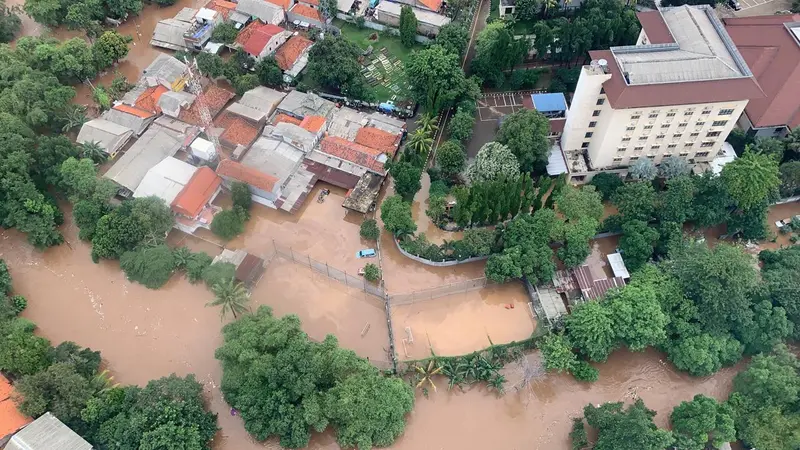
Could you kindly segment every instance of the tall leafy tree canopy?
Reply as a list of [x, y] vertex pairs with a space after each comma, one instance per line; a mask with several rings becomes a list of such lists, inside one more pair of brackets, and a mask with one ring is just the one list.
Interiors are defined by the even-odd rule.
[[505, 117], [496, 137], [496, 141], [507, 146], [518, 159], [521, 170], [528, 172], [542, 168], [546, 165], [550, 151], [550, 142], [548, 137], [550, 130], [549, 120], [536, 110], [523, 109]]

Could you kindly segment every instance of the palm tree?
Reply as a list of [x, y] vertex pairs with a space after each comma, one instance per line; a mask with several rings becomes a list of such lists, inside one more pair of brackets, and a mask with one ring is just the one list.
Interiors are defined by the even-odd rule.
[[62, 132], [66, 133], [76, 127], [82, 126], [87, 120], [86, 113], [85, 115], [86, 107], [83, 105], [74, 105], [65, 111], [63, 119], [65, 123], [62, 128]]
[[88, 141], [81, 144], [81, 157], [91, 159], [95, 164], [99, 164], [105, 162], [109, 156], [102, 147], [100, 143], [96, 141]]
[[206, 304], [206, 306], [222, 306], [220, 313], [222, 320], [230, 310], [235, 320], [241, 314], [247, 312], [248, 308], [246, 305], [249, 300], [249, 293], [243, 284], [232, 278], [216, 284], [211, 288], [215, 295], [215, 300]]
[[96, 393], [103, 393], [116, 388], [120, 386], [120, 383], [114, 383], [114, 377], [110, 375], [110, 371], [106, 369], [98, 373], [90, 380], [90, 384], [94, 389]]
[[192, 255], [191, 251], [187, 247], [183, 246], [178, 248], [173, 251], [173, 255], [175, 260], [176, 267], [181, 268], [185, 267], [188, 263]]
[[[548, 13], [549, 9], [556, 7], [558, 4], [558, 0], [544, 0], [542, 1], [543, 11], [543, 17], [546, 18]], [[571, 2], [569, 1], [565, 1], [565, 6]]]
[[800, 153], [800, 127], [796, 127], [789, 133], [785, 139], [786, 146], [787, 150]]
[[425, 130], [421, 129], [417, 129], [411, 136], [406, 146], [418, 154], [427, 154], [430, 150], [433, 144], [433, 139], [430, 133], [425, 132]]
[[431, 359], [427, 367], [416, 365], [415, 368], [420, 376], [420, 381], [416, 385], [417, 388], [424, 387], [427, 382], [433, 389], [435, 393], [437, 389], [432, 379], [433, 376], [439, 374], [442, 370], [442, 366], [436, 365], [435, 359]]
[[424, 114], [417, 122], [417, 130], [423, 130], [427, 133], [433, 135], [438, 128], [436, 122], [437, 117], [431, 114]]

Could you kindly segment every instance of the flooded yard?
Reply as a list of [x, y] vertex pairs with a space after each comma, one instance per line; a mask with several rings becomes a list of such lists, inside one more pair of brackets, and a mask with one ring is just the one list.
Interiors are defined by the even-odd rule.
[[525, 339], [531, 336], [535, 328], [535, 322], [532, 318], [527, 305], [528, 299], [523, 283], [513, 282], [500, 285], [491, 285], [482, 289], [429, 300], [419, 300], [412, 303], [392, 305], [391, 311], [398, 357], [402, 359], [421, 359], [429, 356], [432, 351], [438, 355], [447, 356], [455, 356], [469, 353], [490, 346], [490, 341], [496, 345]]

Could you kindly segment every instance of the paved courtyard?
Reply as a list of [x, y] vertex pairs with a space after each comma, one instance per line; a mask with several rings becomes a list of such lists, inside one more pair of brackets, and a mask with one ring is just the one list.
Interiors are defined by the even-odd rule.
[[498, 120], [505, 116], [523, 109], [523, 98], [533, 93], [542, 92], [533, 90], [522, 90], [520, 91], [484, 93], [478, 100], [477, 116], [472, 138], [467, 147], [467, 151], [468, 157], [473, 158], [484, 144], [493, 140], [499, 126]]

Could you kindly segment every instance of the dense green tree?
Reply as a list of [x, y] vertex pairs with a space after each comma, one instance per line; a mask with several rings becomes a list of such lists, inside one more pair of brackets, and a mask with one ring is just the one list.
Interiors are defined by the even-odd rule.
[[785, 144], [780, 139], [772, 138], [757, 138], [754, 144], [750, 148], [751, 151], [771, 157], [779, 163], [780, 163], [783, 158], [785, 150]]
[[283, 77], [283, 71], [278, 65], [276, 60], [272, 57], [261, 58], [255, 66], [255, 71], [261, 84], [267, 86], [275, 88], [279, 88], [284, 84]]
[[736, 432], [734, 426], [733, 412], [727, 404], [718, 402], [713, 398], [698, 393], [691, 401], [684, 401], [673, 409], [670, 418], [672, 425], [673, 433], [687, 438], [686, 443], [691, 443], [692, 447], [682, 446], [680, 450], [704, 450], [709, 443], [715, 448], [720, 448], [723, 444], [736, 441]]
[[465, 25], [459, 22], [452, 22], [443, 26], [436, 37], [435, 43], [443, 47], [446, 52], [458, 55], [459, 57], [463, 57], [469, 41], [469, 31]]
[[516, 40], [510, 30], [501, 22], [494, 22], [486, 26], [478, 35], [476, 43], [476, 54], [472, 62], [472, 71], [490, 86], [498, 87], [503, 84], [505, 77], [503, 71], [511, 68], [522, 61], [527, 52], [528, 40], [524, 39]]
[[117, 18], [127, 18], [129, 14], [138, 15], [141, 11], [143, 6], [141, 0], [105, 0], [106, 8], [110, 17]]
[[566, 329], [571, 343], [583, 354], [593, 361], [598, 362], [604, 362], [610, 354], [617, 346], [617, 332], [612, 311], [599, 302], [589, 301], [574, 308], [572, 312], [566, 319]]
[[51, 346], [49, 340], [35, 335], [34, 331], [36, 327], [34, 323], [22, 318], [17, 318], [11, 321], [0, 324], [0, 334], [3, 338], [3, 343], [0, 347], [0, 370], [17, 377], [37, 373], [49, 366], [51, 362]]
[[24, 3], [24, 9], [25, 13], [39, 23], [52, 27], [58, 26], [61, 23], [63, 15], [61, 2], [58, 0], [26, 0]]
[[393, 163], [389, 166], [389, 172], [393, 178], [393, 184], [395, 192], [399, 195], [403, 197], [404, 200], [409, 201], [413, 200], [414, 196], [421, 188], [421, 184], [422, 168], [405, 161], [401, 161]]
[[551, 27], [544, 21], [538, 21], [533, 25], [532, 34], [535, 35], [535, 40], [533, 45], [536, 50], [536, 54], [538, 59], [542, 60], [547, 58], [553, 44], [555, 36]]
[[518, 159], [522, 171], [529, 172], [537, 168], [541, 168], [546, 165], [550, 152], [550, 142], [548, 138], [550, 127], [549, 120], [536, 110], [522, 109], [504, 118], [495, 139], [498, 143], [506, 145]]
[[731, 163], [724, 166], [720, 177], [726, 190], [740, 209], [748, 209], [775, 195], [780, 184], [778, 162], [771, 157], [753, 152], [745, 152], [742, 156]]
[[779, 189], [780, 195], [783, 197], [788, 197], [796, 195], [800, 192], [800, 161], [790, 161], [781, 165], [779, 168], [781, 183]]
[[601, 194], [603, 200], [609, 200], [617, 192], [615, 191], [625, 183], [621, 179], [617, 174], [606, 172], [601, 172], [593, 177], [589, 184], [595, 187], [597, 191]]
[[236, 91], [237, 95], [244, 95], [248, 91], [259, 86], [260, 86], [260, 80], [256, 74], [249, 73], [247, 74], [239, 75], [233, 80], [233, 84]]
[[247, 213], [241, 208], [234, 207], [233, 209], [221, 211], [215, 215], [212, 221], [210, 229], [214, 234], [223, 238], [224, 239], [229, 240], [244, 232], [244, 226], [246, 219]]
[[93, 351], [89, 348], [83, 348], [70, 341], [64, 341], [52, 350], [51, 359], [53, 363], [65, 363], [73, 366], [78, 374], [87, 379], [91, 379], [97, 372], [101, 362], [100, 351]]
[[92, 51], [97, 69], [101, 71], [111, 66], [115, 63], [127, 56], [129, 50], [128, 45], [134, 39], [130, 36], [126, 35], [122, 35], [114, 31], [106, 31], [97, 39], [92, 47]]
[[706, 172], [705, 174], [693, 178], [695, 183], [696, 191], [694, 201], [694, 205], [692, 209], [694, 216], [690, 218], [696, 226], [704, 228], [712, 227], [725, 222], [729, 217], [734, 202], [726, 190], [721, 177]]
[[223, 262], [220, 261], [209, 265], [202, 271], [202, 278], [209, 289], [218, 284], [224, 283], [235, 278], [235, 274], [236, 266], [231, 263]]
[[239, 33], [239, 31], [233, 23], [222, 23], [215, 27], [212, 33], [211, 39], [213, 42], [225, 44], [233, 44], [236, 38]]
[[468, 111], [460, 107], [448, 122], [448, 129], [451, 139], [464, 143], [468, 142], [471, 138], [474, 130], [475, 120], [476, 120], [474, 112]]
[[597, 430], [597, 439], [593, 448], [597, 450], [662, 450], [672, 444], [674, 439], [669, 431], [659, 429], [653, 422], [655, 412], [646, 408], [642, 400], [638, 399], [633, 404], [625, 408], [622, 402], [612, 403], [606, 403], [599, 407], [589, 404], [584, 409], [584, 415], [588, 424]]
[[231, 188], [232, 203], [234, 207], [238, 207], [249, 214], [249, 212], [252, 206], [252, 197], [248, 185], [245, 183], [236, 181], [232, 183]]
[[555, 203], [558, 209], [569, 222], [585, 218], [589, 218], [598, 221], [603, 213], [603, 208], [601, 195], [596, 191], [594, 186], [588, 185], [580, 189], [568, 185], [555, 194]]
[[718, 335], [703, 334], [684, 338], [670, 345], [668, 349], [669, 358], [679, 370], [683, 370], [694, 376], [704, 376], [711, 375], [722, 367], [731, 365], [741, 359], [743, 351], [742, 344], [729, 335]]
[[[535, 19], [538, 12], [541, 6], [539, 1], [535, 0], [521, 0], [515, 3], [515, 7], [514, 11], [515, 17], [524, 20], [531, 20]], [[538, 33], [533, 33], [538, 37]], [[536, 23], [545, 23], [544, 21]]]
[[599, 222], [590, 216], [586, 216], [578, 220], [572, 220], [563, 227], [563, 245], [558, 249], [557, 254], [560, 260], [568, 267], [576, 267], [580, 265], [584, 262], [591, 252], [590, 243], [591, 239], [595, 236], [599, 227]]
[[32, 161], [29, 167], [29, 172], [34, 182], [39, 186], [50, 185], [57, 185], [60, 180], [60, 167], [63, 162], [70, 158], [78, 156], [81, 150], [75, 145], [65, 136], [39, 136], [36, 145], [31, 152]]
[[163, 286], [171, 277], [177, 265], [172, 250], [167, 246], [162, 244], [154, 247], [144, 247], [123, 253], [120, 259], [120, 267], [125, 273], [128, 279], [142, 284], [151, 289], [157, 289]]
[[784, 140], [784, 142], [787, 151], [795, 152], [796, 153], [800, 152], [800, 127], [796, 127], [791, 130]]
[[0, 43], [6, 43], [11, 42], [15, 37], [21, 28], [21, 20], [16, 13], [6, 6], [6, 2], [0, 2]]
[[651, 219], [653, 215], [656, 196], [652, 185], [648, 182], [635, 182], [625, 184], [617, 189], [616, 193], [612, 196], [612, 200], [625, 220], [639, 220], [647, 222]]
[[702, 244], [690, 245], [673, 255], [668, 267], [669, 272], [674, 275], [686, 296], [697, 305], [701, 322], [704, 329], [710, 332], [724, 332], [730, 330], [738, 321], [750, 316], [750, 297], [757, 283], [757, 275], [750, 256], [743, 252], [740, 248], [721, 243], [712, 248]]
[[787, 317], [794, 325], [794, 336], [796, 340], [800, 334], [800, 247], [794, 246], [775, 251], [763, 250], [759, 256], [763, 264], [761, 275], [766, 290], [771, 300], [777, 307], [781, 307], [785, 310]]
[[407, 47], [412, 47], [415, 43], [415, 39], [417, 32], [417, 19], [411, 7], [407, 5], [402, 5], [399, 20], [399, 27], [400, 39], [403, 45]]
[[10, 293], [12, 289], [12, 278], [9, 272], [7, 264], [4, 260], [0, 259], [0, 296], [4, 296]]
[[198, 253], [192, 253], [189, 257], [184, 267], [188, 278], [191, 283], [195, 283], [201, 279], [206, 268], [210, 267], [213, 260], [209, 255], [204, 252], [200, 252]]
[[319, 9], [324, 18], [332, 20], [334, 19], [338, 11], [338, 2], [335, 0], [321, 0], [319, 5]]
[[365, 81], [359, 62], [361, 51], [359, 47], [342, 36], [326, 36], [325, 39], [317, 41], [310, 51], [307, 69], [307, 75], [323, 87], [357, 98], [366, 99], [362, 98], [367, 93], [364, 89]]
[[791, 450], [800, 446], [800, 414], [797, 409], [797, 403], [800, 399], [800, 362], [784, 345], [779, 345], [772, 354], [760, 354], [755, 356], [746, 370], [738, 374], [734, 380], [734, 388], [728, 402], [734, 410], [734, 414], [737, 437], [749, 447], [770, 450]]
[[96, 392], [85, 377], [78, 373], [73, 365], [66, 363], [56, 363], [42, 371], [24, 376], [16, 383], [15, 387], [19, 395], [17, 401], [20, 412], [31, 417], [37, 417], [49, 411], [65, 424], [74, 425], [80, 418], [81, 411]]
[[413, 405], [413, 392], [410, 386], [398, 380], [383, 379], [373, 367], [349, 350], [341, 349], [335, 337], [329, 335], [321, 342], [312, 342], [301, 329], [299, 318], [292, 315], [276, 318], [268, 307], [263, 306], [253, 313], [223, 327], [224, 343], [214, 354], [223, 366], [222, 390], [228, 403], [239, 411], [249, 433], [259, 440], [278, 435], [283, 447], [298, 448], [308, 445], [311, 430], [322, 431], [331, 424], [336, 431], [339, 442], [344, 446], [358, 445], [368, 449], [373, 445], [389, 446], [403, 431], [405, 415]]
[[617, 338], [632, 351], [640, 351], [652, 346], [658, 346], [666, 340], [666, 326], [669, 320], [668, 316], [662, 311], [661, 306], [657, 298], [655, 286], [636, 283], [614, 292], [610, 293], [605, 301], [605, 305], [610, 311], [611, 318], [617, 331]]
[[213, 285], [212, 288], [216, 298], [205, 306], [220, 306], [220, 315], [223, 320], [229, 312], [233, 315], [234, 319], [243, 314], [248, 310], [247, 303], [249, 300], [249, 293], [243, 284], [232, 278]]
[[415, 100], [426, 107], [426, 111], [437, 112], [451, 105], [461, 94], [466, 86], [466, 80], [460, 66], [460, 55], [445, 50], [442, 46], [434, 45], [423, 50], [414, 51], [412, 58], [405, 64], [405, 73], [411, 85], [411, 93]]
[[471, 183], [477, 183], [507, 179], [517, 178], [520, 170], [520, 166], [516, 157], [510, 149], [506, 146], [496, 142], [489, 142], [481, 147], [475, 158], [470, 164], [467, 169], [466, 174]]
[[637, 270], [650, 260], [653, 254], [659, 235], [655, 228], [650, 227], [646, 222], [639, 220], [633, 219], [623, 222], [622, 227], [622, 237], [620, 238], [619, 247], [622, 252], [625, 262], [628, 268], [633, 271]]
[[379, 238], [380, 232], [377, 223], [374, 219], [367, 219], [362, 222], [360, 229], [360, 236], [365, 239], [375, 241]]
[[695, 185], [692, 179], [687, 176], [678, 176], [667, 180], [666, 185], [667, 190], [660, 194], [656, 202], [657, 206], [655, 213], [660, 222], [673, 222], [681, 224], [694, 215], [692, 208], [694, 201], [695, 189]]
[[573, 369], [578, 360], [572, 350], [572, 346], [567, 337], [562, 334], [551, 334], [544, 337], [538, 344], [539, 349], [541, 350], [545, 369], [549, 371], [568, 372]]
[[210, 449], [211, 440], [217, 432], [216, 415], [204, 410], [203, 385], [197, 382], [193, 374], [183, 378], [173, 375], [148, 382], [147, 387], [128, 386], [123, 388], [115, 387], [105, 390], [96, 397], [90, 400], [81, 415], [87, 429], [84, 436], [100, 449], [153, 450], [170, 448], [181, 449]]
[[92, 240], [92, 259], [104, 258], [109, 259], [117, 259], [126, 251], [132, 250], [140, 244], [145, 242], [156, 244], [163, 242], [167, 233], [172, 227], [174, 219], [171, 211], [161, 198], [155, 197], [143, 197], [130, 200], [124, 202], [110, 213], [100, 218], [97, 224]]
[[454, 141], [450, 140], [439, 146], [436, 152], [436, 161], [443, 175], [447, 177], [452, 177], [458, 175], [464, 169], [466, 162], [466, 154], [461, 145]]
[[404, 201], [399, 195], [395, 195], [384, 200], [381, 206], [381, 220], [384, 224], [384, 228], [395, 236], [399, 236], [412, 234], [416, 231], [417, 227], [412, 217], [410, 204]]
[[739, 341], [743, 342], [746, 354], [753, 354], [771, 351], [775, 346], [791, 336], [794, 330], [794, 325], [787, 317], [786, 311], [783, 307], [773, 306], [769, 300], [765, 299], [752, 304], [752, 317], [748, 316], [736, 325], [735, 333]]
[[572, 429], [569, 435], [571, 442], [571, 450], [582, 450], [587, 447], [588, 447], [589, 443], [582, 416], [577, 418], [573, 418], [573, 424]]
[[550, 280], [555, 272], [555, 264], [553, 260], [553, 254], [548, 244], [561, 234], [561, 224], [552, 209], [540, 209], [532, 215], [519, 215], [508, 223], [503, 233], [504, 249], [502, 253], [495, 253], [489, 258], [485, 271], [488, 278], [497, 282], [504, 282], [509, 279], [525, 277], [534, 285], [545, 280]]

